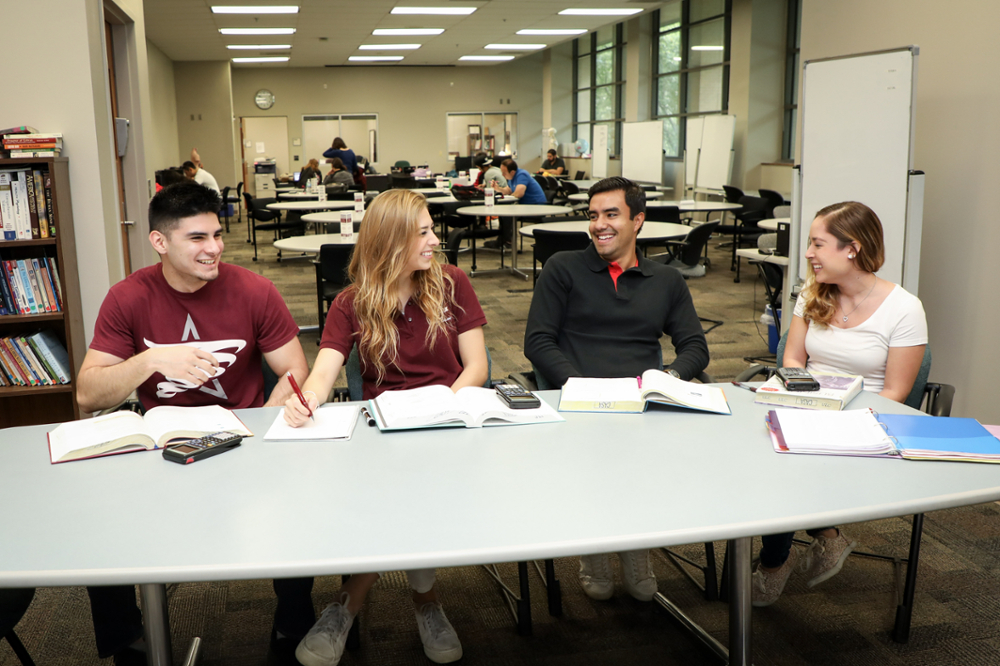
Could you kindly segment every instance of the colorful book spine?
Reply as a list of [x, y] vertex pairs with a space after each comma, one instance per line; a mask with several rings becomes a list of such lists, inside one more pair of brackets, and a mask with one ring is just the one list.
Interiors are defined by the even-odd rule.
[[39, 221], [39, 226], [40, 238], [44, 239], [49, 238], [50, 225], [46, 209], [42, 171], [37, 169], [32, 171], [32, 178], [35, 192], [37, 216]]
[[17, 231], [17, 240], [27, 240], [31, 238], [30, 227], [30, 218], [27, 208], [27, 195], [24, 183], [20, 179], [18, 170], [11, 173], [11, 194]]
[[25, 293], [25, 298], [28, 304], [29, 314], [39, 314], [38, 305], [34, 298], [34, 294], [32, 290], [29, 275], [24, 260], [17, 260], [16, 264], [19, 272], [20, 280], [23, 289]]
[[49, 237], [54, 238], [56, 235], [55, 217], [53, 203], [51, 174], [47, 170], [43, 172], [43, 183], [47, 217], [50, 226]]
[[8, 273], [10, 277], [11, 287], [17, 301], [19, 314], [30, 314], [30, 309], [28, 308], [27, 301], [21, 282], [20, 272], [17, 267], [16, 262], [12, 260], [7, 260], [5, 264]]
[[16, 345], [12, 344], [9, 338], [4, 338], [2, 342], [10, 355], [13, 359], [26, 385], [37, 386], [39, 381], [35, 376], [22, 357]]
[[55, 372], [60, 382], [65, 384], [70, 382], [69, 370], [70, 366], [69, 361], [68, 354], [65, 348], [52, 330], [46, 329], [31, 336]]
[[45, 290], [49, 301], [53, 307], [53, 311], [61, 311], [62, 309], [56, 297], [52, 283], [47, 261], [48, 257], [43, 257], [39, 260], [38, 265], [40, 280]]
[[40, 239], [39, 219], [37, 212], [37, 199], [34, 188], [34, 179], [30, 171], [22, 171], [20, 176], [25, 185], [27, 196], [27, 206], [29, 214], [31, 233], [31, 239]]
[[26, 151], [10, 150], [10, 158], [36, 158], [59, 157], [61, 151], [57, 150], [42, 150]]
[[2, 261], [0, 261], [0, 300], [2, 300], [2, 310], [1, 314], [5, 315], [10, 314], [18, 314], [18, 309], [10, 291], [6, 275], [6, 271]]
[[10, 241], [17, 240], [17, 236], [16, 223], [11, 195], [11, 187], [10, 172], [4, 171], [0, 171], [0, 214], [3, 220], [3, 241]]
[[30, 260], [25, 260], [34, 293], [35, 299], [39, 306], [39, 311], [50, 312], [54, 311], [47, 298], [47, 294], [41, 281], [40, 271], [37, 257]]
[[32, 373], [39, 385], [51, 385], [55, 383], [53, 379], [49, 377], [43, 366], [35, 356], [33, 352], [24, 339], [19, 337], [11, 337], [11, 341]]
[[52, 384], [61, 384], [66, 383], [61, 380], [57, 373], [36, 343], [34, 336], [22, 338], [24, 342], [30, 349], [32, 353], [40, 364], [51, 381]]
[[53, 281], [53, 285], [60, 308], [61, 310], [64, 306], [64, 300], [62, 292], [61, 282], [57, 262], [55, 258], [48, 258], [49, 263], [49, 267]]
[[27, 382], [22, 378], [19, 368], [11, 356], [3, 343], [3, 339], [0, 339], [0, 364], [13, 385], [24, 386]]

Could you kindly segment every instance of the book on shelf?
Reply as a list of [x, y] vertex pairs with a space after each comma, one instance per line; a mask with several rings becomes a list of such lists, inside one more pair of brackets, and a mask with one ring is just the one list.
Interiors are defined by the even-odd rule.
[[49, 237], [53, 239], [56, 235], [56, 227], [53, 203], [51, 173], [46, 169], [42, 174], [47, 219], [49, 224]]
[[556, 422], [565, 421], [558, 413], [543, 401], [539, 407], [532, 409], [510, 409], [497, 395], [495, 390], [481, 387], [465, 387], [454, 393], [448, 386], [437, 385], [420, 388], [385, 392], [369, 402], [369, 409], [381, 431], [439, 427], [465, 427], [469, 428]]
[[11, 336], [0, 339], [0, 368], [13, 385], [26, 386], [68, 384], [70, 380], [69, 371], [70, 365], [67, 351], [52, 330], [44, 330], [28, 336]]
[[759, 404], [817, 410], [842, 410], [863, 390], [863, 377], [856, 375], [811, 372], [812, 376], [820, 384], [820, 389], [815, 391], [790, 391], [785, 389], [779, 377], [774, 375], [757, 389], [755, 396], [755, 403]]
[[17, 240], [17, 229], [12, 199], [10, 173], [6, 171], [0, 171], [0, 219], [2, 219], [3, 237], [3, 241], [12, 241]]
[[59, 157], [62, 152], [59, 150], [30, 150], [26, 151], [18, 150], [10, 150], [10, 158], [50, 158]]
[[588, 378], [570, 377], [562, 388], [559, 405], [559, 411], [615, 413], [641, 413], [652, 403], [729, 415], [731, 412], [723, 390], [716, 387], [684, 381], [660, 370], [651, 369], [644, 372], [641, 377], [613, 378]]
[[858, 410], [814, 412], [791, 409], [770, 410], [767, 423], [775, 452], [789, 453], [898, 458], [903, 459], [1000, 463], [1000, 441], [974, 418], [936, 417], [923, 414], [879, 414], [869, 408]]
[[32, 172], [36, 201], [36, 208], [39, 225], [40, 238], [44, 239], [49, 237], [50, 233], [50, 225], [46, 208], [46, 199], [44, 189], [44, 183], [43, 172], [35, 168]]
[[37, 134], [38, 130], [33, 127], [25, 125], [16, 126], [0, 130], [0, 135], [7, 139], [8, 135], [12, 137], [27, 134]]
[[197, 407], [162, 406], [151, 409], [143, 416], [125, 410], [94, 418], [64, 423], [48, 432], [50, 459], [52, 464], [138, 451], [160, 449], [175, 440], [192, 439], [222, 431], [230, 431], [247, 437], [254, 436], [233, 412], [218, 405]]
[[313, 411], [313, 418], [308, 420], [303, 426], [293, 427], [287, 424], [284, 419], [283, 410], [279, 413], [264, 437], [264, 441], [303, 441], [326, 440], [350, 440], [357, 423], [361, 405], [357, 403], [328, 403]]
[[55, 260], [50, 257], [45, 256], [19, 260], [0, 260], [0, 308], [5, 309], [7, 314], [41, 314], [61, 311], [62, 307], [56, 283], [53, 279]]

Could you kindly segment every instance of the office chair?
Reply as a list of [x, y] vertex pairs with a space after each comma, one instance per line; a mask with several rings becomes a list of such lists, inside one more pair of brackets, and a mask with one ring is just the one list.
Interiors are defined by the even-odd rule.
[[744, 193], [741, 189], [734, 186], [724, 185], [722, 187], [724, 191], [726, 201], [730, 203], [739, 203], [740, 198], [744, 197]]
[[765, 199], [769, 205], [769, 217], [777, 217], [773, 210], [777, 207], [786, 205], [783, 195], [773, 190], [759, 189], [758, 191], [761, 198]]
[[701, 254], [707, 245], [712, 234], [720, 225], [719, 220], [694, 226], [685, 238], [679, 241], [665, 241], [667, 252], [659, 257], [651, 257], [669, 266], [676, 268], [686, 279], [690, 277], [703, 277], [705, 273], [705, 266], [701, 264]]
[[[354, 245], [325, 244], [320, 247], [318, 257], [312, 262], [315, 264], [319, 329], [321, 336], [324, 329], [327, 309], [336, 297], [350, 282], [347, 271], [354, 249]], [[356, 227], [361, 224], [355, 223]]]
[[587, 179], [586, 178], [586, 173], [583, 171], [578, 171], [575, 173], [574, 180], [578, 181]]
[[721, 233], [727, 233], [733, 235], [731, 269], [736, 271], [734, 282], [739, 283], [741, 260], [736, 251], [742, 243], [755, 242], [761, 231], [757, 225], [758, 221], [771, 217], [769, 211], [774, 209], [767, 200], [758, 197], [742, 196], [738, 202], [743, 208], [734, 211], [735, 223], [731, 225], [720, 225], [717, 230]]
[[24, 666], [34, 666], [34, 663], [26, 649], [16, 634], [14, 630], [32, 602], [35, 592], [34, 588], [11, 588], [7, 589], [0, 589], [0, 640], [6, 639], [18, 660]]
[[412, 165], [406, 160], [399, 160], [395, 162], [394, 167], [397, 169], [401, 169], [408, 168]]
[[556, 252], [581, 250], [586, 249], [591, 243], [590, 235], [585, 232], [567, 232], [551, 230], [537, 229], [533, 233], [534, 244], [533, 249], [533, 264], [532, 268], [533, 286], [537, 281], [537, 268], [539, 264], [544, 268], [545, 262]]
[[[284, 232], [298, 231], [303, 234], [305, 226], [300, 217], [283, 222], [279, 212], [268, 210], [266, 206], [277, 201], [276, 199], [256, 199], [248, 193], [243, 192], [248, 212], [248, 223], [251, 229], [254, 252], [253, 262], [258, 260], [256, 235], [257, 231], [273, 231], [275, 240], [288, 234]], [[281, 262], [281, 251], [278, 249], [277, 260]]]

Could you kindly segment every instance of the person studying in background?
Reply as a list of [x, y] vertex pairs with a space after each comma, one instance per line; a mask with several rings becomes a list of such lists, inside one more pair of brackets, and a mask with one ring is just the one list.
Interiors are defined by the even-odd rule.
[[186, 177], [197, 183], [213, 190], [217, 193], [222, 193], [214, 176], [202, 168], [198, 167], [192, 161], [185, 161], [182, 166]]
[[553, 176], [559, 176], [564, 174], [566, 170], [565, 163], [563, 159], [559, 157], [555, 149], [549, 149], [547, 152], [547, 159], [542, 163], [541, 167], [537, 173]]
[[300, 175], [297, 183], [301, 186], [305, 186], [311, 178], [315, 178], [320, 179], [321, 175], [319, 163], [317, 159], [310, 159], [306, 165], [300, 170]]
[[[520, 169], [514, 160], [508, 158], [502, 162], [500, 168], [501, 174], [506, 181], [506, 185], [502, 185], [498, 180], [484, 182], [506, 196], [512, 196], [518, 200], [516, 203], [530, 205], [546, 205], [548, 201], [545, 194], [540, 185], [536, 182], [531, 174], [524, 169]], [[513, 232], [513, 224], [511, 218], [501, 217], [501, 236], [506, 247], [511, 247]], [[484, 247], [493, 248], [499, 248], [501, 242], [498, 238], [484, 242]]]
[[506, 179], [503, 175], [501, 169], [493, 165], [492, 159], [485, 152], [479, 152], [473, 159], [473, 165], [477, 167], [479, 172], [473, 185], [479, 189], [485, 189], [485, 187], [506, 187], [507, 183]]
[[[810, 371], [863, 375], [865, 389], [899, 402], [905, 401], [912, 389], [922, 363], [928, 338], [925, 314], [920, 300], [900, 287], [875, 275], [884, 263], [883, 229], [879, 218], [869, 207], [857, 202], [843, 202], [820, 209], [810, 227], [808, 248], [805, 254], [809, 275], [796, 303], [782, 360], [783, 367], [803, 367]], [[793, 533], [764, 536], [760, 559], [752, 580], [752, 605], [763, 608], [777, 601], [798, 559], [798, 552], [793, 547]], [[810, 588], [836, 575], [857, 543], [835, 527], [806, 531], [814, 539], [805, 552], [801, 566]]]
[[[298, 328], [273, 283], [245, 269], [222, 262], [222, 230], [217, 215], [221, 202], [217, 193], [194, 182], [186, 181], [165, 188], [153, 197], [149, 205], [150, 243], [161, 258], [158, 264], [138, 270], [110, 289], [99, 311], [92, 340], [77, 378], [77, 399], [82, 412], [114, 408], [136, 391], [142, 407], [219, 405], [232, 409], [264, 406], [262, 357], [281, 378], [267, 405], [281, 405], [293, 391], [284, 373], [290, 372], [301, 381], [309, 371], [298, 337]], [[145, 656], [132, 646], [143, 637], [142, 619], [132, 586], [88, 587], [99, 656], [105, 658], [114, 655], [118, 664], [145, 663]], [[274, 584], [279, 597], [274, 628], [302, 637], [315, 620], [310, 590], [295, 579]]]
[[[335, 381], [353, 347], [358, 347], [365, 400], [374, 398], [385, 391], [444, 384], [455, 391], [466, 386], [481, 386], [488, 380], [488, 362], [483, 332], [486, 319], [467, 275], [455, 267], [439, 264], [433, 254], [439, 244], [424, 196], [408, 190], [394, 189], [378, 195], [368, 208], [348, 271], [352, 284], [338, 295], [329, 310], [314, 368], [302, 389], [308, 403], [309, 412], [295, 396], [285, 401], [285, 421], [298, 428], [308, 420], [310, 412], [327, 400]], [[298, 646], [296, 657], [305, 666], [335, 666], [342, 656], [347, 634], [371, 587], [380, 578], [378, 573], [352, 575], [344, 584], [338, 596]], [[462, 647], [434, 592], [435, 572], [431, 569], [406, 572], [412, 589], [416, 618], [425, 654], [435, 663], [449, 663], [462, 657]]]
[[335, 158], [340, 158], [344, 169], [353, 176], [357, 170], [357, 159], [353, 150], [349, 149], [344, 141], [341, 137], [337, 137], [332, 141], [332, 146], [323, 153], [323, 157], [331, 160]]
[[331, 159], [331, 169], [323, 180], [323, 185], [336, 184], [342, 184], [349, 188], [355, 185], [354, 177], [346, 171], [344, 164], [339, 157]]
[[[665, 371], [687, 381], [697, 376], [708, 366], [709, 358], [707, 343], [684, 278], [674, 269], [642, 257], [636, 250], [636, 238], [645, 218], [645, 194], [637, 184], [625, 178], [615, 177], [599, 181], [589, 191], [589, 205], [591, 245], [586, 250], [556, 253], [546, 262], [535, 287], [526, 325], [524, 353], [548, 385], [558, 389], [571, 377], [638, 377], [647, 369], [662, 367], [662, 352], [659, 339], [664, 333], [670, 336], [677, 356]], [[649, 601], [657, 590], [648, 550], [619, 553], [625, 589], [638, 600]], [[582, 557], [579, 575], [583, 589], [589, 597], [600, 600], [612, 597], [614, 585], [609, 556], [602, 554]]]

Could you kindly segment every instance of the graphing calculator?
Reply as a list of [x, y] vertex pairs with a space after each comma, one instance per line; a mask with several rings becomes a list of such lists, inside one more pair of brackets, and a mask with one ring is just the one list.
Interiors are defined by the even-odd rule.
[[787, 367], [777, 369], [777, 374], [787, 391], [810, 391], [819, 390], [820, 386], [810, 373], [803, 368]]
[[180, 444], [169, 446], [163, 450], [163, 458], [167, 460], [181, 464], [189, 464], [231, 450], [240, 445], [243, 438], [241, 435], [227, 431], [222, 431]]
[[527, 409], [538, 408], [541, 404], [539, 399], [527, 390], [520, 386], [512, 384], [499, 384], [494, 387], [498, 395], [510, 409]]

